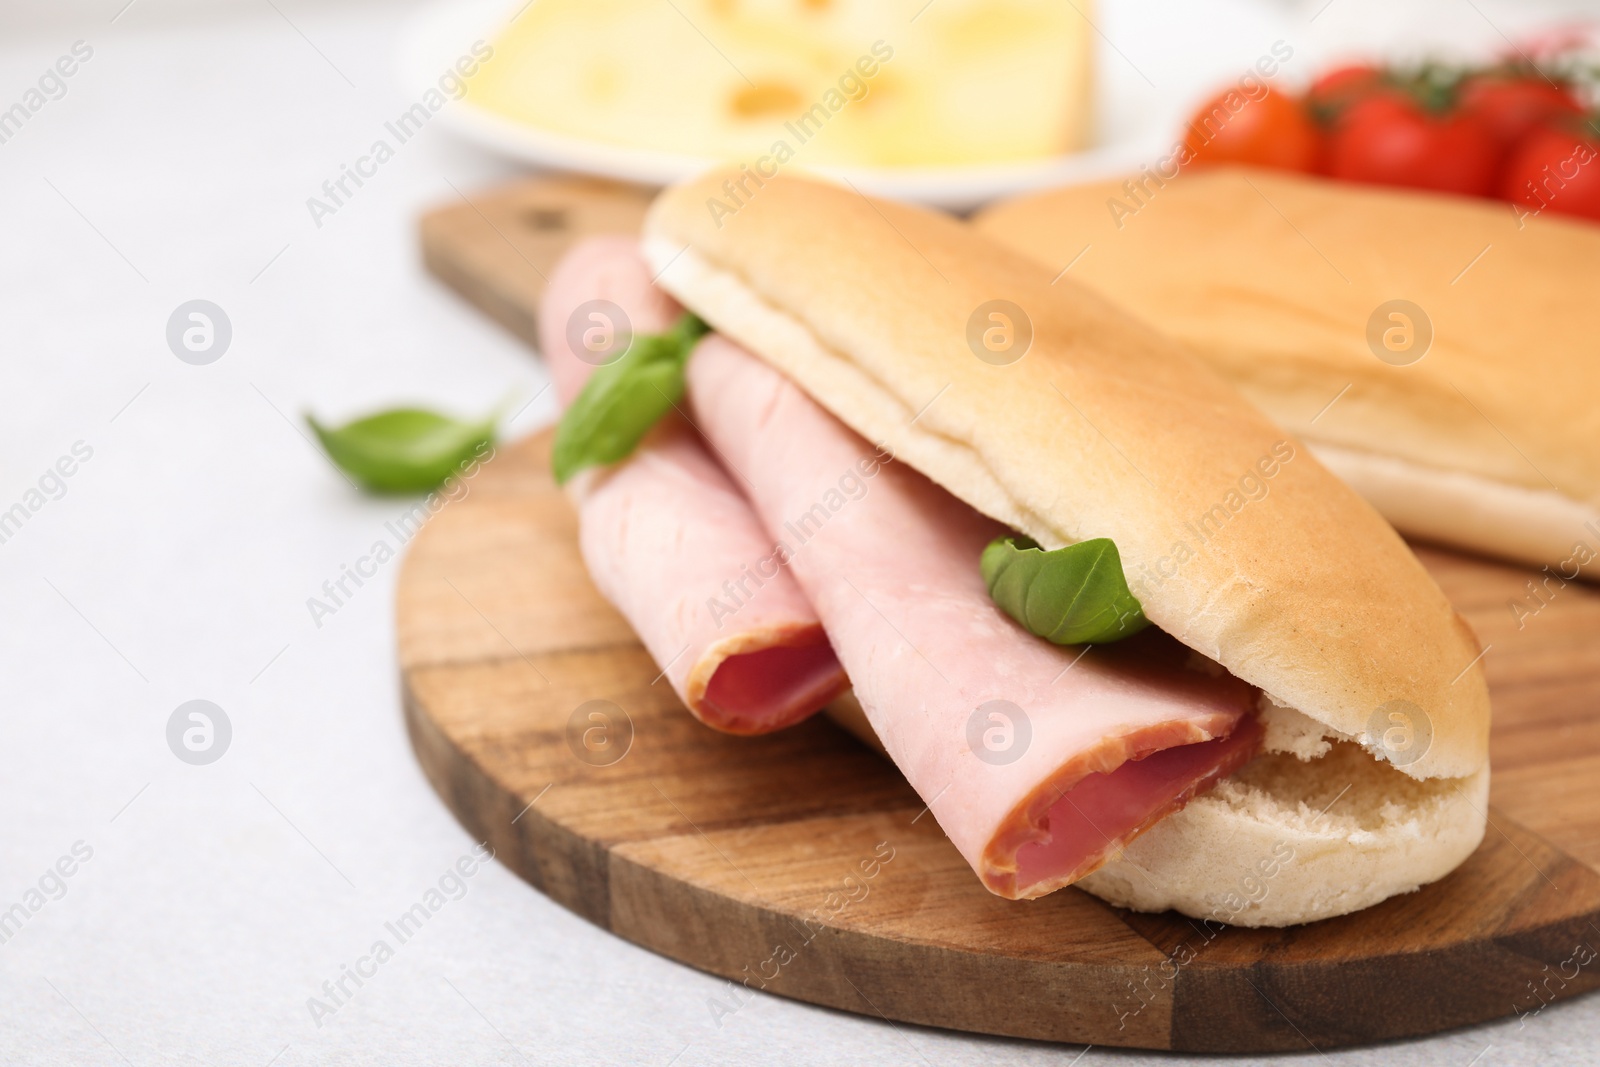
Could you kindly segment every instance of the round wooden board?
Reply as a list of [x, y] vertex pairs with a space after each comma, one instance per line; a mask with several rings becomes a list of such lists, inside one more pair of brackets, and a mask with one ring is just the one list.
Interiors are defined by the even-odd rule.
[[[1425, 550], [1424, 559], [1491, 648], [1486, 661], [1496, 702], [1494, 804], [1485, 844], [1444, 882], [1354, 915], [1285, 931], [1213, 930], [1178, 916], [1128, 914], [1071, 888], [1036, 902], [1009, 902], [987, 894], [894, 767], [823, 718], [756, 740], [722, 736], [691, 719], [625, 623], [592, 588], [575, 547], [575, 514], [548, 477], [548, 433], [509, 446], [418, 534], [399, 578], [398, 635], [408, 729], [425, 774], [464, 826], [533, 886], [593, 922], [648, 949], [770, 993], [909, 1023], [1057, 1041], [1195, 1051], [1255, 1052], [1330, 1047], [1426, 1033], [1523, 1011], [1600, 985], [1600, 966], [1562, 978], [1600, 937], [1600, 803], [1590, 792], [1600, 770], [1600, 591], [1568, 586], [1519, 631], [1507, 606], [1528, 576], [1513, 568]], [[617, 705], [610, 744], [632, 737], [624, 757], [604, 767], [577, 757], [568, 724], [589, 700]], [[731, 1011], [744, 996], [730, 986], [722, 998]]]

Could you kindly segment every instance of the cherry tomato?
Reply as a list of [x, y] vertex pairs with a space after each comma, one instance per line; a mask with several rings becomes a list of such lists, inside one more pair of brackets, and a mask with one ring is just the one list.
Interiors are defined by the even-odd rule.
[[1314, 116], [1326, 124], [1332, 124], [1343, 111], [1351, 105], [1379, 91], [1384, 86], [1385, 76], [1383, 71], [1373, 65], [1361, 63], [1342, 66], [1325, 72], [1312, 83], [1307, 93], [1306, 104]]
[[1328, 171], [1333, 177], [1354, 181], [1430, 189], [1469, 195], [1491, 195], [1499, 161], [1494, 138], [1477, 117], [1456, 113], [1436, 114], [1426, 111], [1414, 99], [1402, 93], [1388, 92], [1361, 100], [1346, 111], [1333, 130], [1328, 149]]
[[1505, 199], [1538, 211], [1549, 211], [1600, 220], [1600, 135], [1595, 127], [1566, 122], [1543, 127], [1528, 135], [1513, 153], [1504, 172], [1500, 192]]
[[1569, 87], [1547, 81], [1536, 75], [1487, 73], [1471, 76], [1464, 81], [1459, 91], [1457, 106], [1461, 112], [1478, 117], [1490, 131], [1502, 152], [1509, 152], [1530, 132], [1560, 117], [1578, 116], [1582, 114], [1582, 106]]
[[1254, 98], [1235, 88], [1216, 96], [1200, 109], [1192, 119], [1184, 143], [1192, 161], [1201, 164], [1239, 163], [1309, 172], [1317, 169], [1322, 135], [1300, 104], [1288, 95], [1270, 88]]

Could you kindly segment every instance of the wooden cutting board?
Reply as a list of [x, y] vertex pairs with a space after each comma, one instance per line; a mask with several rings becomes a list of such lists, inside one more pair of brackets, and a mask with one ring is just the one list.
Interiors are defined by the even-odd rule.
[[[987, 894], [893, 767], [823, 718], [763, 739], [728, 738], [697, 724], [681, 706], [625, 623], [592, 588], [575, 547], [575, 516], [548, 476], [548, 433], [507, 446], [417, 535], [399, 577], [397, 626], [408, 731], [426, 775], [466, 828], [537, 889], [618, 936], [731, 981], [707, 1002], [708, 1025], [737, 1013], [756, 989], [895, 1021], [1058, 1041], [1220, 1053], [1320, 1049], [1431, 1032], [1538, 1008], [1600, 985], [1600, 659], [1600, 590], [1568, 585], [1520, 627], [1508, 603], [1525, 595], [1528, 571], [1422, 547], [1418, 554], [1490, 648], [1484, 660], [1495, 705], [1491, 826], [1478, 853], [1445, 881], [1354, 915], [1287, 930], [1207, 932], [1180, 916], [1125, 913], [1071, 888], [1036, 902], [1008, 902]], [[528, 338], [541, 275], [571, 235], [632, 229], [644, 204], [640, 193], [583, 183], [538, 182], [438, 212], [422, 225], [428, 263], [466, 296]]]

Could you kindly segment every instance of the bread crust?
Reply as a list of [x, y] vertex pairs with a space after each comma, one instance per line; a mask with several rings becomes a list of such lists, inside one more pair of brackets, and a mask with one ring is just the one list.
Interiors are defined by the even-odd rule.
[[1428, 468], [1394, 456], [1314, 442], [1311, 449], [1324, 464], [1361, 495], [1399, 529], [1416, 538], [1474, 551], [1485, 551], [1519, 562], [1543, 567], [1564, 580], [1579, 578], [1600, 579], [1600, 509], [1579, 503], [1555, 491], [1496, 482], [1463, 471]]
[[[979, 509], [1051, 546], [1104, 535], [1116, 541], [1134, 589], [1154, 623], [1265, 692], [1378, 752], [1383, 710], [1399, 701], [1420, 712], [1427, 750], [1399, 768], [1415, 778], [1466, 777], [1486, 765], [1489, 705], [1476, 638], [1391, 527], [1304, 448], [1187, 351], [1068, 279], [1047, 285], [1035, 264], [948, 217], [793, 176], [766, 180], [731, 218], [707, 211], [729, 175], [714, 172], [661, 194], [646, 221], [646, 249], [664, 287], [722, 331], [780, 369], [840, 419]], [[979, 359], [967, 342], [969, 320], [980, 305], [998, 298], [1015, 303], [1032, 322], [1032, 345], [1018, 361], [1002, 366]]]
[[[1592, 298], [1594, 267], [1600, 260], [1600, 226], [1547, 213], [1519, 219], [1516, 209], [1487, 201], [1342, 183], [1281, 172], [1221, 169], [1186, 172], [1133, 198], [1120, 182], [1104, 182], [1028, 195], [991, 207], [973, 220], [985, 233], [1055, 271], [1089, 245], [1069, 275], [1188, 345], [1276, 420], [1308, 442], [1390, 457], [1420, 470], [1458, 473], [1513, 488], [1558, 494], [1600, 516], [1600, 361], [1592, 357], [1600, 329], [1600, 302]], [[1415, 362], [1395, 366], [1374, 355], [1367, 327], [1380, 305], [1400, 298], [1421, 307], [1433, 332], [1430, 346]], [[1493, 523], [1461, 530], [1455, 541], [1525, 561], [1528, 536], [1517, 531], [1520, 515], [1507, 495]], [[1421, 533], [1404, 512], [1384, 513], [1403, 530]]]
[[[1402, 799], [1391, 790], [1393, 772], [1360, 756], [1360, 762], [1323, 758], [1295, 769], [1293, 786], [1279, 793], [1248, 781], [1252, 770], [1267, 769], [1264, 762], [1217, 786], [1130, 843], [1120, 856], [1078, 882], [1078, 887], [1118, 906], [1149, 912], [1172, 910], [1213, 923], [1251, 927], [1283, 927], [1355, 912], [1441, 879], [1459, 866], [1478, 848], [1486, 829], [1490, 774], [1487, 766], [1466, 780], [1434, 779]], [[1320, 791], [1330, 796], [1328, 804], [1303, 802]]]

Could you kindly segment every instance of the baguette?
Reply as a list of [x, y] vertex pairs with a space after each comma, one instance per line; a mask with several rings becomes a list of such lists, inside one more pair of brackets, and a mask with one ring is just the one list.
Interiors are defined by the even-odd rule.
[[1403, 533], [1552, 570], [1560, 580], [1600, 576], [1600, 361], [1592, 357], [1600, 310], [1589, 289], [1600, 257], [1600, 226], [1550, 215], [1528, 217], [1493, 202], [1340, 183], [1279, 172], [1230, 169], [1186, 173], [1163, 184], [1099, 183], [1029, 195], [992, 207], [973, 220], [987, 235], [1037, 260], [1051, 276], [1080, 254], [1067, 275], [1182, 341], [1268, 414], [1296, 434]]
[[[1489, 702], [1476, 638], [1392, 528], [1299, 443], [1187, 350], [1071, 280], [1051, 285], [1034, 263], [952, 218], [797, 177], [767, 179], [729, 219], [707, 210], [729, 176], [719, 171], [662, 193], [647, 218], [645, 248], [664, 287], [715, 327], [787, 375], [834, 416], [973, 507], [1052, 548], [1098, 536], [1114, 539], [1133, 590], [1151, 621], [1198, 654], [1261, 690], [1268, 741], [1262, 758], [1132, 842], [1124, 855], [1078, 884], [1120, 905], [1212, 916], [1239, 871], [1254, 869], [1261, 847], [1290, 835], [1298, 861], [1267, 898], [1234, 910], [1227, 921], [1278, 926], [1343, 913], [1436, 879], [1464, 861], [1482, 837], [1486, 809]], [[1021, 358], [996, 364], [969, 344], [972, 322], [997, 300], [1009, 301], [1032, 331]], [[1313, 821], [1305, 810], [1343, 776], [1357, 795]]]

